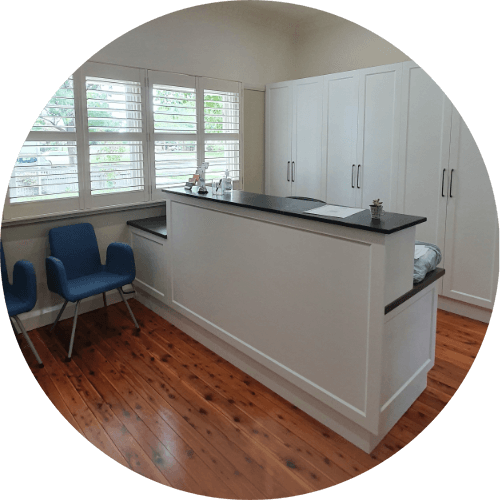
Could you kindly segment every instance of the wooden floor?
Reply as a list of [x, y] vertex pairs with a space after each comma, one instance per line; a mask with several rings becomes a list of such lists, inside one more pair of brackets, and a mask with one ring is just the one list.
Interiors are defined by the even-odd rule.
[[458, 388], [475, 358], [487, 328], [486, 324], [441, 311], [438, 315], [436, 362], [428, 377], [428, 387], [379, 445], [371, 454], [365, 453], [200, 344], [135, 300], [129, 302], [141, 326], [141, 332], [137, 334], [122, 302], [79, 316], [73, 361], [64, 363], [71, 330], [71, 319], [62, 321], [51, 336], [47, 327], [31, 331], [30, 335], [45, 365], [40, 369], [23, 338], [20, 344], [26, 359], [41, 387], [53, 403], [78, 432], [115, 460], [134, 471], [163, 484], [189, 492], [221, 498], [275, 498], [307, 493], [335, 485], [364, 472], [396, 453], [417, 436], [439, 414]]

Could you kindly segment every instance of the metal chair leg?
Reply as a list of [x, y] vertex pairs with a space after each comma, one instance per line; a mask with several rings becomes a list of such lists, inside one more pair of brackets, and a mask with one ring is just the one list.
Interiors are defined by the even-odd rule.
[[69, 348], [68, 353], [68, 357], [67, 355], [66, 361], [70, 361], [72, 353], [77, 321], [78, 313], [78, 309], [80, 301], [80, 300], [76, 302], [73, 323], [72, 331]]
[[107, 303], [106, 296], [105, 292], [102, 293], [103, 296], [104, 306], [107, 307]]
[[52, 333], [62, 314], [63, 313], [68, 302], [68, 300], [66, 300], [63, 305], [55, 321], [50, 330], [50, 333]]
[[130, 307], [120, 287], [118, 290], [122, 299], [124, 302], [132, 318], [136, 328], [139, 329], [141, 329], [140, 328]]
[[19, 318], [18, 316], [13, 316], [13, 317], [16, 321], [23, 335], [32, 351], [35, 356], [40, 368], [43, 368], [43, 363], [34, 346], [25, 329], [23, 324]]
[[17, 327], [16, 326], [15, 322], [13, 320], [11, 316], [10, 318], [11, 324], [13, 328], [15, 335], [17, 336], [21, 335], [22, 332], [19, 332]]

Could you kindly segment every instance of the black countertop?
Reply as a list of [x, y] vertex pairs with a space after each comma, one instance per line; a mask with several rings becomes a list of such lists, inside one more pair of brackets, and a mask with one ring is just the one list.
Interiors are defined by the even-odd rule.
[[157, 216], [159, 217], [154, 217], [143, 219], [127, 221], [127, 225], [146, 231], [150, 233], [166, 239], [167, 237], [167, 231], [166, 216]]
[[389, 212], [382, 216], [381, 220], [372, 220], [369, 209], [345, 218], [328, 217], [304, 213], [304, 211], [325, 205], [321, 202], [307, 201], [259, 194], [236, 190], [222, 196], [212, 197], [211, 187], [207, 187], [208, 193], [204, 195], [197, 192], [199, 188], [193, 187], [192, 191], [182, 188], [164, 188], [162, 191], [199, 199], [205, 199], [209, 203], [220, 203], [239, 206], [258, 210], [307, 219], [385, 234], [390, 234], [427, 221], [426, 217], [413, 216]]
[[385, 314], [387, 314], [394, 309], [402, 304], [421, 291], [436, 281], [440, 278], [445, 275], [445, 270], [442, 268], [436, 268], [436, 269], [428, 273], [423, 280], [419, 283], [414, 284], [413, 288], [409, 291], [398, 298], [386, 306], [385, 307]]

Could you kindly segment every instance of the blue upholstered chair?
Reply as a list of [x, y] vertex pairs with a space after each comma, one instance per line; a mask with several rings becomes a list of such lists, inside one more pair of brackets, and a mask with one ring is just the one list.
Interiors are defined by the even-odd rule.
[[13, 285], [9, 282], [2, 244], [0, 243], [1, 264], [2, 282], [6, 304], [11, 322], [15, 332], [17, 332], [14, 321], [18, 324], [18, 326], [36, 358], [40, 367], [43, 367], [43, 363], [26, 331], [24, 326], [18, 316], [20, 314], [31, 311], [35, 307], [37, 294], [36, 289], [36, 277], [34, 268], [31, 262], [24, 260], [20, 260], [14, 265], [13, 274]]
[[130, 246], [124, 243], [112, 243], [107, 247], [106, 264], [102, 265], [95, 233], [92, 225], [88, 223], [82, 223], [55, 228], [49, 230], [49, 240], [51, 256], [46, 259], [46, 269], [48, 289], [66, 299], [50, 331], [55, 328], [68, 302], [76, 302], [71, 338], [66, 361], [71, 359], [78, 314], [78, 307], [81, 300], [91, 296], [103, 293], [105, 303], [105, 292], [117, 289], [129, 312], [132, 317], [135, 327], [140, 328], [121, 289], [124, 285], [131, 284], [135, 278], [135, 264], [133, 252]]

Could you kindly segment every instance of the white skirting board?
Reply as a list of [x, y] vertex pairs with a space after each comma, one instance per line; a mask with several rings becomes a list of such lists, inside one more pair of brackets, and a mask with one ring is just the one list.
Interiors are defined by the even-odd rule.
[[472, 305], [446, 297], [439, 295], [438, 300], [438, 309], [439, 309], [479, 321], [486, 323], [489, 323], [491, 318], [492, 310]]
[[[256, 361], [228, 344], [192, 321], [141, 290], [137, 290], [136, 298], [141, 303], [205, 346], [249, 375], [338, 434], [364, 451], [370, 453], [384, 437], [384, 433], [376, 436], [294, 385]], [[410, 394], [412, 401], [422, 393], [427, 383], [427, 371], [422, 371], [409, 385], [405, 394]]]
[[[54, 322], [65, 300], [61, 298], [60, 304], [46, 308], [36, 308], [29, 312], [19, 315], [27, 331], [48, 325]], [[102, 293], [81, 301], [79, 308], [79, 315], [104, 307]], [[110, 305], [121, 301], [121, 297], [116, 289], [106, 293], [106, 298], [108, 305]], [[60, 321], [74, 316], [74, 304], [68, 303]], [[131, 294], [126, 297], [127, 299], [134, 297], [134, 294]]]

